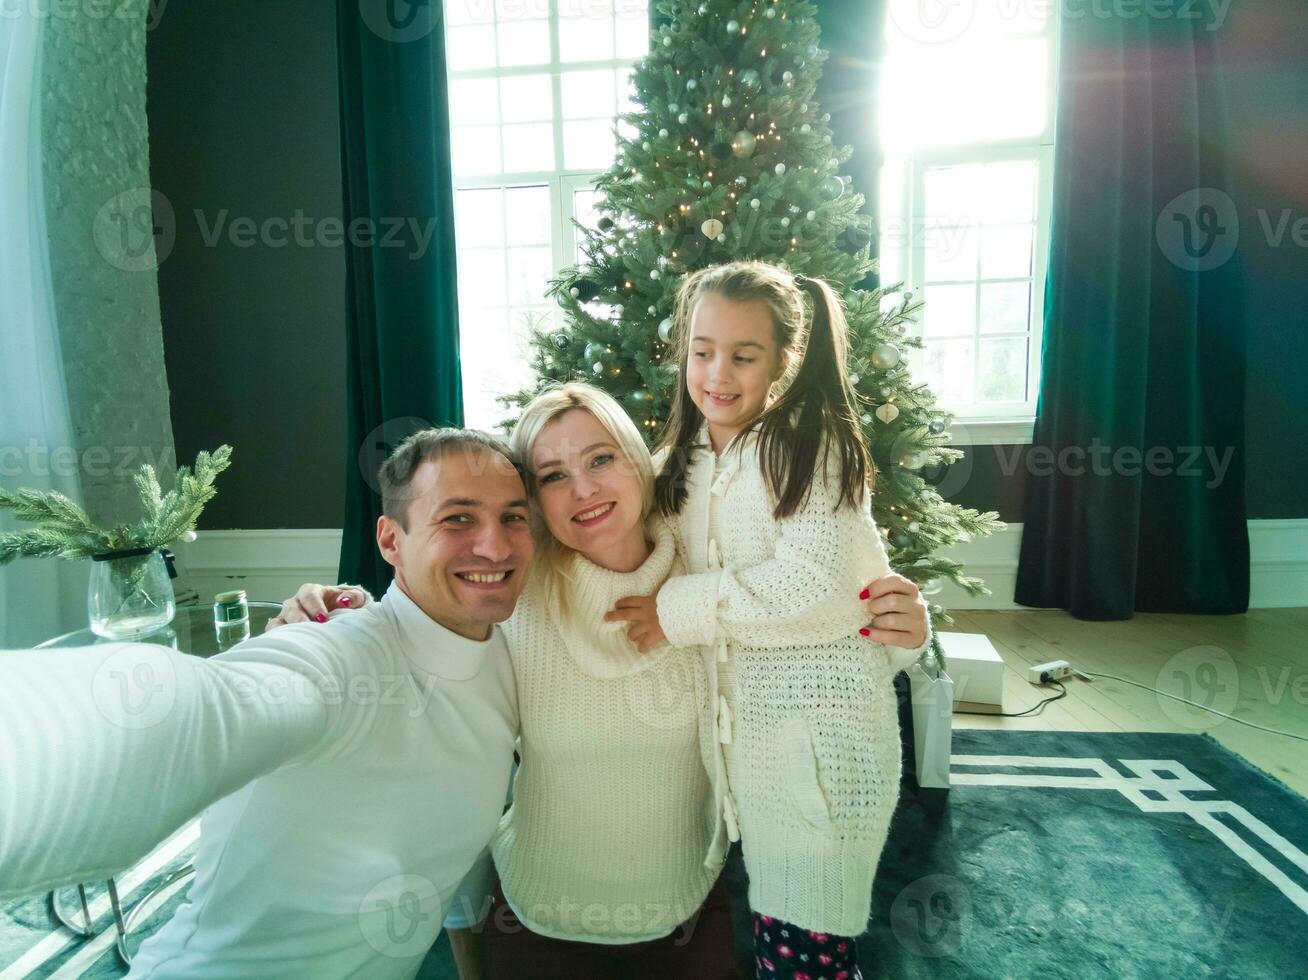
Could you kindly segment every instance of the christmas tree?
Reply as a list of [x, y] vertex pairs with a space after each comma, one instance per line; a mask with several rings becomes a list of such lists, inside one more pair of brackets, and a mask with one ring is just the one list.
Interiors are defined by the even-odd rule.
[[[551, 292], [563, 309], [565, 326], [532, 338], [537, 385], [506, 400], [522, 406], [549, 382], [585, 379], [619, 399], [653, 446], [660, 436], [678, 376], [669, 338], [674, 297], [682, 275], [704, 266], [747, 258], [782, 264], [793, 272], [826, 279], [843, 298], [850, 330], [850, 379], [864, 404], [863, 428], [877, 471], [873, 508], [894, 568], [933, 594], [947, 577], [972, 595], [990, 594], [979, 579], [965, 575], [959, 562], [938, 555], [940, 548], [1003, 528], [994, 512], [980, 513], [945, 502], [921, 474], [963, 456], [946, 445], [951, 416], [937, 407], [933, 393], [909, 377], [904, 350], [922, 346], [906, 329], [921, 307], [897, 285], [868, 290], [857, 288], [877, 266], [869, 257], [870, 221], [860, 213], [865, 200], [839, 172], [852, 150], [833, 146], [828, 114], [823, 114], [814, 95], [824, 60], [813, 4], [799, 0], [675, 0], [658, 4], [667, 24], [652, 32], [650, 53], [633, 71], [635, 111], [623, 117], [629, 136], [619, 129], [615, 164], [594, 183], [602, 193], [596, 230], [578, 226], [585, 261], [551, 281]], [[933, 623], [953, 622], [934, 602], [930, 607]]]

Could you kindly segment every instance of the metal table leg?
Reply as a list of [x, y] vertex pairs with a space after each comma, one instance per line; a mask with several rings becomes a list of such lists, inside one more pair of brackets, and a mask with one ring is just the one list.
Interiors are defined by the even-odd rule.
[[119, 917], [117, 922], [118, 934], [116, 945], [118, 955], [124, 964], [130, 966], [132, 959], [132, 954], [128, 948], [127, 940], [133, 929], [152, 912], [155, 899], [176, 884], [194, 875], [195, 871], [193, 866], [188, 865], [169, 875], [153, 889], [138, 900], [124, 918], [117, 912], [118, 908], [116, 900], [113, 904]]

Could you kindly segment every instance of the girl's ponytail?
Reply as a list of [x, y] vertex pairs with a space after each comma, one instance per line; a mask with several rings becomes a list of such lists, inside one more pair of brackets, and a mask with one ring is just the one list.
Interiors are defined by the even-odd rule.
[[839, 298], [825, 281], [796, 274], [795, 285], [812, 299], [813, 315], [800, 363], [789, 386], [758, 421], [760, 459], [777, 501], [773, 516], [781, 519], [794, 513], [808, 497], [813, 479], [828, 471], [830, 453], [835, 450], [840, 492], [837, 505], [862, 506], [874, 471], [860, 428], [856, 409], [857, 397], [847, 378], [848, 327]]

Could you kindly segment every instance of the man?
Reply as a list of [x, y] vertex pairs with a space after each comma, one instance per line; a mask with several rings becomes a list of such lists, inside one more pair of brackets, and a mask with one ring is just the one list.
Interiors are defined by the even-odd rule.
[[406, 441], [380, 470], [384, 512], [377, 525], [377, 544], [396, 577], [382, 601], [323, 626], [293, 626], [255, 638], [212, 660], [177, 656], [159, 645], [120, 643], [60, 651], [0, 652], [0, 897], [120, 872], [202, 809], [202, 832], [188, 901], [134, 959], [132, 977], [412, 977], [435, 939], [458, 885], [493, 833], [506, 795], [517, 723], [513, 676], [498, 624], [512, 612], [533, 556], [522, 477], [498, 441], [480, 433], [449, 429], [420, 432]]

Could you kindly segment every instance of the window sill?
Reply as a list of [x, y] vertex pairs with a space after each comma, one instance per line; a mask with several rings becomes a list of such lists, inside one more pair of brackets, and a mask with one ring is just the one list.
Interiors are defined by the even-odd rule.
[[1033, 441], [1034, 417], [999, 419], [969, 419], [956, 417], [951, 423], [948, 431], [951, 433], [950, 446], [960, 448], [972, 445], [1029, 445]]

